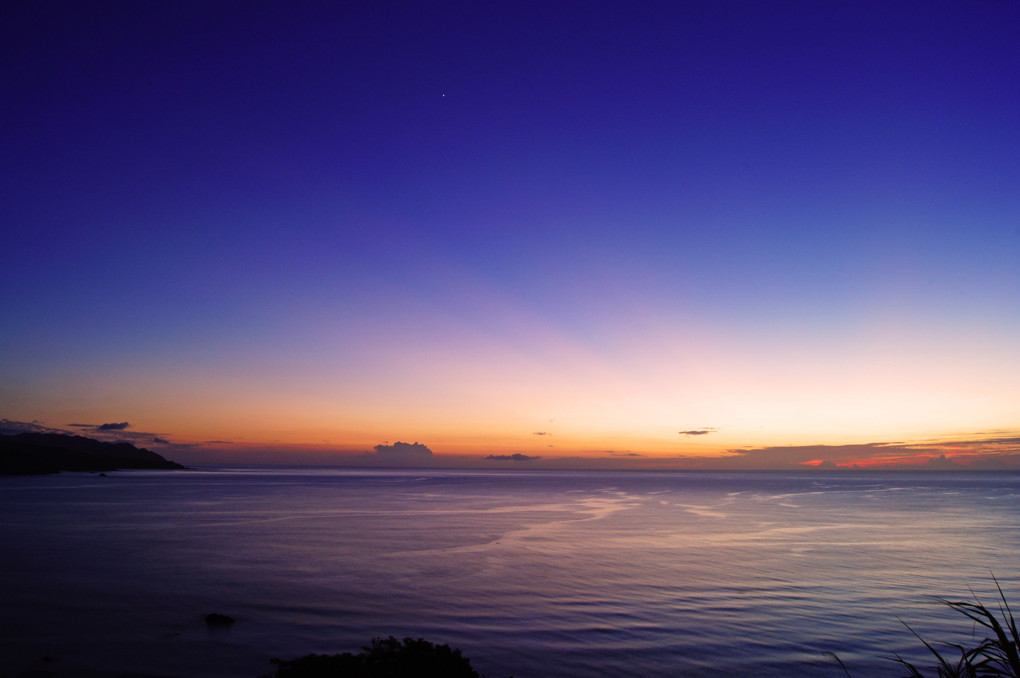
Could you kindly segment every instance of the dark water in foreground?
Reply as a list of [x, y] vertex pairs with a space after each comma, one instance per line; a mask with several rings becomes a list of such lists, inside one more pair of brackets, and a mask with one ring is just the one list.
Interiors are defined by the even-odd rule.
[[[808, 473], [518, 473], [246, 469], [0, 478], [0, 677], [35, 667], [88, 678], [134, 672], [181, 678], [253, 678], [269, 670], [268, 658], [356, 650], [374, 636], [419, 636], [458, 647], [490, 678], [577, 678], [593, 676], [843, 676], [825, 652], [837, 652], [856, 677], [901, 674], [886, 656], [925, 657], [899, 617], [929, 638], [965, 641], [970, 627], [932, 603], [932, 596], [969, 597], [969, 586], [992, 603], [990, 571], [1020, 600], [1020, 477], [1012, 474]], [[199, 618], [213, 610], [238, 618], [230, 629], [208, 630]]]

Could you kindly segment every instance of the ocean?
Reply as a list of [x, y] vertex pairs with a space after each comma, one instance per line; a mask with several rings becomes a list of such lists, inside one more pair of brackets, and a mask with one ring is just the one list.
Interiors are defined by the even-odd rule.
[[[923, 646], [906, 624], [930, 641], [968, 642], [972, 625], [935, 601], [935, 597], [997, 599], [992, 575], [1020, 602], [1020, 475], [1007, 473], [815, 472], [795, 473], [464, 471], [273, 468], [207, 468], [195, 470], [0, 478], [0, 677], [38, 670], [62, 678], [91, 678], [139, 675], [178, 678], [256, 678], [271, 671], [270, 658], [357, 650], [375, 637], [419, 637], [458, 648], [488, 678], [676, 677], [680, 676], [837, 677], [846, 675], [829, 653], [837, 654], [854, 678], [904, 674], [889, 658], [896, 655], [930, 665]], [[212, 611], [236, 618], [230, 627], [208, 627], [202, 617]]]

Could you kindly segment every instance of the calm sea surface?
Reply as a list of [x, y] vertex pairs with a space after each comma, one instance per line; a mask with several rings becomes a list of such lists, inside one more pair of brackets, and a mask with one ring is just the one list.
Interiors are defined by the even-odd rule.
[[[268, 469], [209, 469], [185, 472], [141, 472], [0, 479], [0, 677], [32, 669], [88, 678], [136, 673], [181, 678], [254, 678], [270, 670], [268, 658], [355, 650], [375, 636], [420, 637], [460, 648], [480, 672], [494, 678], [737, 676], [844, 676], [827, 652], [837, 653], [855, 678], [902, 674], [885, 656], [925, 659], [923, 650], [898, 617], [931, 640], [967, 641], [971, 627], [933, 602], [935, 596], [970, 598], [969, 588], [994, 603], [991, 571], [1020, 603], [1020, 477], [1014, 474], [926, 473], [562, 473]], [[227, 613], [238, 621], [225, 629], [208, 629], [200, 617], [209, 612]]]

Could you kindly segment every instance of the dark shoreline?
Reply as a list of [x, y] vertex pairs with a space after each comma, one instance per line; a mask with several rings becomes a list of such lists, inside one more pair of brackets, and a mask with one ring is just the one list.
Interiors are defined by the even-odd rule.
[[0, 435], [0, 475], [50, 475], [64, 471], [100, 473], [121, 470], [187, 470], [185, 466], [168, 460], [154, 452], [125, 442], [113, 443], [103, 442], [84, 437], [49, 433], [26, 432], [13, 435]]

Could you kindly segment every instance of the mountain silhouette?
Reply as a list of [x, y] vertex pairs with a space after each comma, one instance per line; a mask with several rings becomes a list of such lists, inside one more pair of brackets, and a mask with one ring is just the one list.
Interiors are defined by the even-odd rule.
[[49, 433], [26, 432], [14, 435], [0, 435], [0, 475], [35, 475], [56, 473], [63, 471], [103, 472], [124, 469], [182, 469], [186, 468], [151, 451], [125, 442], [113, 443], [103, 442], [84, 437]]

